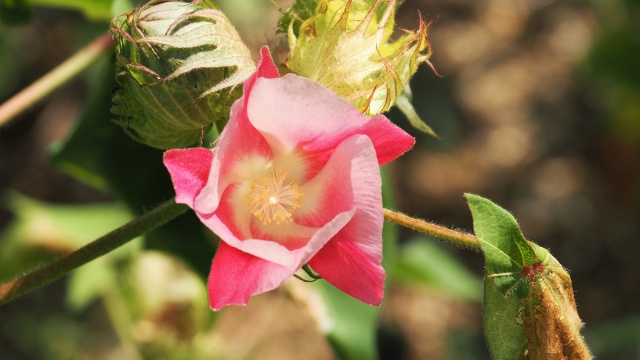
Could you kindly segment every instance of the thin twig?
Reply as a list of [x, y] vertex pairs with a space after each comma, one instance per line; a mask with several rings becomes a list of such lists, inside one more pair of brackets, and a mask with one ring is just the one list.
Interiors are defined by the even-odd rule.
[[38, 102], [58, 88], [76, 76], [93, 63], [104, 53], [112, 47], [113, 41], [111, 33], [105, 33], [54, 69], [20, 92], [8, 100], [0, 106], [0, 127], [6, 124], [12, 119]]

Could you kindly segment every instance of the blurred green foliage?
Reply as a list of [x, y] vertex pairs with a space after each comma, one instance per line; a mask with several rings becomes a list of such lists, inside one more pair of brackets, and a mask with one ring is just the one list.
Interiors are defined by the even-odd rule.
[[[4, 207], [13, 213], [15, 217], [11, 223], [0, 235], [0, 280], [6, 280], [21, 273], [26, 269], [35, 267], [45, 261], [51, 260], [55, 253], [66, 253], [122, 225], [131, 219], [129, 211], [122, 204], [60, 205], [43, 203], [16, 193], [7, 193], [4, 198]], [[136, 245], [127, 245], [104, 257], [105, 260], [120, 257], [131, 252], [131, 247]]]
[[[98, 189], [109, 192], [128, 205], [134, 213], [141, 213], [146, 209], [174, 196], [169, 176], [162, 163], [162, 151], [131, 141], [123, 131], [111, 121], [111, 100], [110, 91], [116, 86], [114, 78], [114, 65], [111, 63], [100, 70], [102, 80], [96, 84], [91, 98], [77, 122], [74, 130], [62, 142], [55, 145], [51, 151], [51, 159], [56, 166], [73, 177]], [[146, 248], [163, 250], [182, 258], [196, 270], [203, 278], [207, 276], [215, 249], [216, 241], [212, 234], [204, 229], [193, 213], [189, 213], [182, 216], [161, 228], [146, 235]]]
[[640, 142], [640, 65], [640, 10], [640, 1], [634, 0], [612, 0], [608, 1], [598, 0], [592, 0], [601, 27], [592, 46], [588, 62], [589, 75], [595, 82], [595, 86], [603, 98], [612, 131], [616, 136], [636, 144]]
[[449, 296], [457, 300], [464, 301], [480, 302], [482, 298], [482, 281], [468, 269], [462, 265], [462, 263], [439, 244], [434, 243], [435, 239], [423, 237], [418, 237], [409, 240], [400, 247], [398, 263], [394, 271], [393, 282], [417, 285], [428, 288]]
[[0, 22], [10, 25], [19, 25], [27, 23], [31, 20], [32, 14], [31, 8], [27, 0], [0, 0]]

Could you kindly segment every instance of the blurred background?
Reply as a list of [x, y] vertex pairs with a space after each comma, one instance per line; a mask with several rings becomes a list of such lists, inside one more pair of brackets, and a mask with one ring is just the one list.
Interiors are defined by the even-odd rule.
[[[411, 82], [415, 110], [443, 139], [437, 140], [413, 130], [400, 112], [393, 109], [387, 116], [418, 138], [416, 147], [388, 167], [399, 211], [448, 226], [472, 231], [471, 217], [463, 195], [466, 191], [488, 197], [513, 213], [527, 238], [546, 248], [570, 271], [587, 342], [598, 359], [640, 359], [640, 52], [640, 0], [557, 1], [553, 0], [406, 0], [396, 20], [400, 28], [416, 29], [419, 13], [432, 21], [429, 38], [434, 50], [431, 61], [443, 79], [423, 65]], [[336, 339], [322, 336], [325, 326], [306, 285], [294, 280], [279, 290], [254, 298], [248, 308], [230, 308], [215, 314], [208, 310], [205, 286], [192, 265], [158, 251], [140, 252], [138, 241], [66, 278], [0, 308], [0, 359], [331, 359]], [[76, 180], [52, 165], [50, 159], [75, 126], [76, 119], [88, 113], [84, 108], [110, 59], [106, 59], [0, 130], [0, 279], [7, 279], [121, 225], [136, 213], [111, 195]], [[399, 268], [387, 288], [377, 331], [377, 355], [383, 359], [489, 359], [482, 333], [482, 255], [400, 230]], [[108, 28], [106, 22], [89, 21], [81, 12], [34, 6], [31, 23], [17, 26], [0, 25], [0, 102], [5, 100], [50, 70]], [[264, 43], [275, 50], [284, 43], [274, 32], [279, 11], [267, 0], [217, 1], [255, 54]]]

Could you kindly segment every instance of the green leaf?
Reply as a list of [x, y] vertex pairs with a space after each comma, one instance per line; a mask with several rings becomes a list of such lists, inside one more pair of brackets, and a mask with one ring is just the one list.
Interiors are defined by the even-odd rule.
[[489, 278], [485, 278], [484, 285], [484, 304], [483, 308], [484, 330], [489, 348], [494, 360], [510, 360], [523, 359], [527, 345], [527, 339], [524, 326], [522, 301], [513, 295], [505, 297], [497, 288], [494, 283]]
[[328, 337], [339, 359], [348, 360], [376, 359], [376, 331], [380, 308], [368, 305], [359, 301], [340, 291], [325, 281], [316, 281], [312, 285], [320, 294], [324, 301], [331, 327], [328, 332]]
[[474, 230], [485, 256], [485, 265], [487, 276], [494, 281], [499, 291], [505, 295], [509, 293], [525, 279], [523, 272], [525, 266], [530, 266], [535, 262], [544, 262], [548, 257], [548, 252], [544, 249], [527, 241], [524, 237], [514, 217], [508, 212], [489, 200], [473, 194], [465, 194], [473, 216]]
[[[50, 152], [53, 163], [63, 171], [83, 182], [114, 195], [125, 203], [137, 214], [150, 207], [175, 196], [169, 175], [162, 162], [162, 151], [131, 141], [110, 118], [111, 96], [110, 92], [115, 86], [113, 61], [109, 65], [99, 69], [101, 76], [87, 106], [78, 120], [75, 128], [67, 139], [53, 146]], [[147, 247], [166, 251], [182, 258], [204, 278], [207, 276], [215, 250], [215, 241], [211, 232], [204, 228], [192, 212], [179, 217], [161, 228], [145, 236]]]
[[31, 20], [32, 14], [31, 8], [27, 0], [0, 0], [0, 21], [5, 24], [12, 25], [21, 25], [27, 23]]
[[425, 123], [419, 116], [413, 106], [412, 101], [412, 95], [411, 90], [408, 83], [397, 99], [396, 105], [399, 110], [403, 113], [408, 120], [411, 126], [423, 132], [439, 139], [440, 137], [432, 130], [430, 126]]
[[31, 0], [32, 5], [41, 5], [76, 10], [84, 14], [89, 20], [98, 21], [110, 21], [113, 17], [117, 15], [122, 11], [128, 11], [134, 8], [129, 0]]
[[288, 29], [294, 21], [293, 30], [294, 34], [298, 36], [300, 24], [296, 24], [296, 21], [301, 20], [303, 21], [309, 19], [314, 13], [318, 3], [318, 0], [297, 0], [285, 11], [281, 9], [282, 15], [278, 22], [276, 33], [287, 33]]
[[395, 273], [394, 280], [407, 283], [424, 285], [438, 290], [457, 299], [471, 301], [480, 301], [482, 297], [482, 281], [467, 269], [453, 256], [436, 244], [423, 237], [418, 237], [411, 240], [402, 247]]
[[[531, 360], [548, 359], [550, 354], [554, 354], [554, 359], [590, 359], [591, 355], [580, 335], [582, 324], [577, 312], [571, 280], [568, 274], [548, 251], [526, 240], [522, 234], [514, 218], [505, 210], [488, 200], [472, 194], [465, 194], [473, 215], [475, 232], [485, 256], [486, 279], [485, 284], [485, 305], [484, 318], [487, 337], [494, 359], [512, 359], [514, 354], [520, 358], [520, 336], [517, 345], [503, 339], [511, 333], [520, 333], [511, 322], [515, 306], [518, 321], [522, 313], [522, 321], [527, 343], [527, 358]], [[488, 279], [494, 280], [494, 287]]]

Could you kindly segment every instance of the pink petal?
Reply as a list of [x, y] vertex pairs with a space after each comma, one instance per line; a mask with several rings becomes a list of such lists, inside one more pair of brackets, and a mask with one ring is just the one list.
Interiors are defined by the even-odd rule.
[[252, 75], [244, 82], [243, 87], [243, 99], [248, 99], [249, 98], [248, 94], [252, 91], [252, 88], [256, 80], [260, 78], [279, 78], [280, 76], [271, 56], [269, 50], [267, 46], [263, 46], [260, 50], [260, 57], [258, 63], [256, 72]]
[[[315, 255], [353, 216], [355, 211], [341, 214], [328, 223], [313, 236], [306, 247], [291, 252], [297, 259], [296, 263], [291, 266], [287, 266], [258, 257], [229, 245], [225, 241], [221, 241], [214, 258], [208, 281], [208, 287], [210, 306], [214, 311], [228, 305], [246, 305], [250, 297], [276, 288], [297, 271]], [[216, 233], [223, 238], [222, 234]]]
[[[233, 208], [227, 205], [227, 201], [222, 201], [218, 210], [213, 215], [206, 215], [196, 212], [202, 222], [225, 242], [229, 245], [239, 250], [271, 262], [276, 263], [291, 269], [299, 269], [323, 246], [349, 222], [354, 215], [355, 210], [348, 211], [337, 214], [315, 230], [302, 248], [291, 250], [281, 244], [277, 240], [265, 238], [240, 237], [238, 225], [234, 220]], [[305, 232], [310, 229], [306, 227]]]
[[279, 286], [294, 274], [296, 270], [253, 256], [221, 242], [213, 260], [208, 282], [208, 290], [210, 306], [215, 311], [229, 305], [246, 305], [249, 297], [269, 291]]
[[195, 198], [206, 183], [211, 165], [211, 161], [213, 157], [213, 153], [210, 149], [200, 148], [193, 148], [189, 149], [176, 149], [165, 152], [163, 157], [163, 161], [171, 176], [176, 193], [176, 202], [186, 204], [192, 207]]
[[299, 188], [303, 195], [301, 199], [301, 207], [293, 213], [294, 219], [297, 223], [309, 226], [320, 226], [337, 214], [352, 209], [367, 209], [372, 216], [376, 216], [381, 223], [373, 229], [381, 229], [382, 220], [381, 185], [380, 173], [375, 150], [370, 139], [365, 135], [354, 135], [338, 145], [321, 171], [313, 178]]
[[329, 282], [339, 289], [360, 300], [373, 305], [379, 305], [382, 298], [385, 274], [381, 266], [382, 256], [382, 233], [383, 219], [380, 176], [375, 151], [369, 138], [362, 135], [356, 135], [346, 140], [338, 146], [325, 167], [303, 190], [316, 186], [320, 189], [310, 191], [325, 191], [318, 202], [321, 206], [315, 209], [316, 214], [304, 220], [311, 221], [324, 221], [323, 217], [335, 211], [341, 211], [344, 202], [357, 211], [351, 221], [318, 252], [310, 261], [311, 266]]
[[254, 127], [263, 134], [272, 148], [285, 152], [300, 147], [313, 158], [308, 161], [320, 162], [314, 166], [317, 170], [329, 157], [334, 148], [345, 139], [355, 134], [364, 134], [370, 138], [376, 150], [378, 161], [381, 165], [394, 159], [411, 148], [415, 141], [411, 136], [393, 124], [384, 115], [377, 115], [371, 118], [361, 113], [352, 105], [330, 90], [308, 79], [292, 74], [288, 74], [281, 78], [273, 79], [257, 79], [254, 84], [248, 102], [247, 112]]
[[365, 303], [376, 306], [380, 305], [383, 295], [385, 271], [377, 260], [377, 254], [369, 254], [351, 239], [363, 235], [354, 231], [348, 226], [322, 248], [309, 262], [312, 268], [326, 280], [340, 290]]
[[271, 150], [263, 137], [251, 124], [247, 118], [246, 103], [251, 93], [253, 85], [258, 78], [263, 77], [269, 78], [280, 77], [271, 58], [267, 47], [262, 47], [261, 55], [256, 72], [247, 79], [243, 86], [243, 96], [233, 104], [230, 113], [230, 120], [218, 138], [215, 155], [207, 183], [200, 195], [196, 198], [195, 206], [199, 212], [209, 214], [215, 211], [219, 203], [221, 195], [225, 188], [235, 181], [229, 175], [235, 165], [242, 159], [252, 155], [268, 158], [272, 157]]

